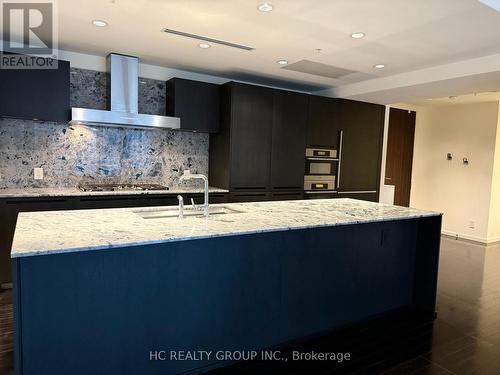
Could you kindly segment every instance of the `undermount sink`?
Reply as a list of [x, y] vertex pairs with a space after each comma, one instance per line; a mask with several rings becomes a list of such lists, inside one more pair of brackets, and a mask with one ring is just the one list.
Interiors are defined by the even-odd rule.
[[[172, 206], [172, 207], [145, 209], [138, 210], [132, 211], [145, 219], [173, 218], [177, 218], [179, 214], [178, 206]], [[243, 211], [236, 210], [225, 206], [221, 206], [219, 207], [209, 207], [209, 215], [233, 214], [238, 213], [242, 213]], [[184, 217], [203, 217], [203, 211], [184, 208]]]

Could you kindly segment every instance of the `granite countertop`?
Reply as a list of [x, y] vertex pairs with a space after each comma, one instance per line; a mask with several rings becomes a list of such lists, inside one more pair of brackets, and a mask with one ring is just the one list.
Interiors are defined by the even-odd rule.
[[[105, 196], [128, 195], [143, 195], [166, 194], [185, 194], [202, 193], [204, 192], [203, 187], [196, 188], [170, 187], [169, 190], [152, 190], [148, 191], [136, 190], [109, 191], [103, 192], [97, 192], [83, 191], [77, 188], [63, 187], [59, 187], [57, 188], [14, 188], [0, 189], [0, 198], [14, 198], [49, 197], [78, 196]], [[227, 193], [228, 190], [215, 187], [209, 187], [209, 193]]]
[[335, 199], [219, 204], [210, 205], [210, 209], [219, 209], [223, 207], [240, 212], [213, 215], [208, 218], [200, 217], [186, 217], [180, 220], [176, 217], [147, 219], [142, 216], [158, 214], [158, 210], [175, 210], [176, 207], [156, 207], [37, 212], [24, 212], [19, 214], [11, 253], [11, 257], [18, 257], [103, 249], [224, 236], [352, 224], [413, 218], [442, 215], [439, 213], [344, 198]]

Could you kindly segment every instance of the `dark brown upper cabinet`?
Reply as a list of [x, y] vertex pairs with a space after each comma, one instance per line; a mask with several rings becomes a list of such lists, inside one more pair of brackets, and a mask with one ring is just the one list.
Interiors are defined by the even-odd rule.
[[65, 122], [70, 120], [70, 62], [59, 60], [57, 63], [58, 69], [0, 69], [0, 117], [6, 117], [45, 121], [56, 121]]
[[338, 99], [319, 96], [309, 96], [309, 114], [307, 130], [307, 146], [312, 147], [329, 147], [338, 148], [339, 133], [339, 101]]
[[214, 186], [230, 189], [234, 191], [264, 191], [269, 189], [270, 183], [269, 178], [270, 174], [271, 142], [273, 119], [273, 110], [274, 94], [273, 89], [231, 82], [223, 85], [221, 100], [221, 121], [219, 133], [211, 134], [210, 139], [210, 160], [209, 169], [210, 183]]
[[174, 78], [167, 81], [166, 86], [167, 91], [166, 96], [166, 114], [169, 116], [179, 117], [181, 120], [180, 125], [182, 130], [205, 132], [213, 133], [218, 131], [220, 119], [219, 113], [220, 103], [220, 85], [178, 78]]
[[309, 99], [308, 95], [304, 94], [280, 90], [274, 90], [274, 103], [272, 133], [271, 174], [271, 188], [276, 191], [291, 190], [303, 190], [305, 163], [306, 136], [308, 115], [308, 105]]
[[342, 133], [341, 166], [339, 185], [339, 193], [342, 198], [342, 193], [363, 195], [372, 192], [377, 192], [377, 199], [379, 188], [382, 148], [385, 107], [380, 105], [349, 100], [339, 99], [340, 117], [340, 126]]

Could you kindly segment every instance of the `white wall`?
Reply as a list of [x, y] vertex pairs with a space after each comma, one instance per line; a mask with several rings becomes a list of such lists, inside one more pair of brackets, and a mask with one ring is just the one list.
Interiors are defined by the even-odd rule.
[[492, 184], [492, 188], [489, 214], [488, 235], [488, 243], [496, 242], [500, 241], [500, 107], [499, 109], [498, 124], [497, 128], [495, 153], [493, 171]]
[[[490, 202], [497, 135], [498, 113], [499, 102], [464, 104], [421, 109], [417, 113], [410, 206], [417, 208], [444, 212], [443, 227], [444, 233], [482, 242], [488, 242], [488, 223], [490, 216]], [[445, 155], [449, 152], [453, 154], [453, 161], [447, 161]], [[467, 157], [470, 162], [468, 166], [462, 164], [462, 157]]]

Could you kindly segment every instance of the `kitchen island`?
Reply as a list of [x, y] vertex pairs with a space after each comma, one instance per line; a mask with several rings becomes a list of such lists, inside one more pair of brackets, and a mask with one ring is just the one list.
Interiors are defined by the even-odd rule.
[[222, 363], [214, 357], [188, 361], [151, 359], [151, 353], [177, 351], [213, 351], [260, 350], [330, 331], [404, 308], [426, 313], [430, 320], [434, 318], [441, 221], [441, 214], [348, 199], [270, 202], [212, 205], [210, 218], [187, 214], [183, 219], [177, 218], [176, 207], [155, 207], [20, 213], [12, 247], [15, 305], [16, 345], [16, 367], [19, 374], [86, 374], [91, 373], [122, 374], [160, 374], [204, 370]]
[[[186, 186], [170, 186], [168, 190], [148, 190], [120, 189], [109, 191], [83, 191], [76, 187], [28, 188], [10, 188], [0, 189], [0, 242], [0, 284], [5, 285], [12, 284], [10, 254], [17, 218], [19, 212], [48, 211], [87, 209], [118, 208], [173, 205], [177, 204], [177, 195], [182, 194], [188, 203], [191, 198], [198, 204], [203, 202], [204, 187]], [[213, 187], [209, 187], [210, 201], [214, 203], [224, 203], [228, 201], [228, 190]]]

